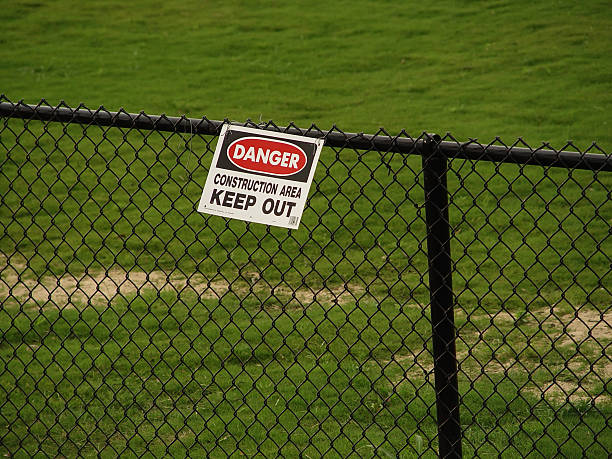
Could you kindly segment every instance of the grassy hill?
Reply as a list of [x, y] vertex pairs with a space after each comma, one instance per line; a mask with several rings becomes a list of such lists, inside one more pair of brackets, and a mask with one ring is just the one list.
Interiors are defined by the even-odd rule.
[[[224, 456], [233, 453], [319, 457], [328, 451], [343, 456], [434, 456], [437, 447], [421, 167], [421, 158], [349, 150], [324, 148], [300, 229], [295, 232], [195, 213], [215, 140], [209, 137], [51, 125], [10, 120], [0, 125], [0, 453], [32, 457], [41, 449], [54, 456], [135, 454]], [[561, 148], [569, 138], [583, 148], [596, 141], [609, 152], [612, 141], [609, 119], [612, 97], [612, 13], [607, 2], [437, 2], [430, 8], [419, 2], [70, 2], [11, 2], [0, 9], [0, 91], [12, 100], [84, 103], [88, 106], [243, 121], [248, 118], [357, 131], [451, 132], [460, 139], [548, 141]], [[600, 456], [612, 449], [612, 435], [605, 433], [612, 411], [609, 381], [610, 318], [610, 174], [453, 160], [449, 176], [464, 452], [466, 457], [504, 454], [510, 458], [539, 450], [543, 456]]]
[[320, 125], [326, 129], [335, 123], [344, 130], [371, 132], [382, 126], [393, 132], [404, 128], [409, 132], [450, 132], [462, 139], [477, 137], [485, 142], [498, 135], [509, 143], [521, 135], [534, 144], [545, 140], [560, 148], [569, 138], [584, 146], [595, 140], [609, 150], [612, 143], [612, 131], [608, 115], [612, 106], [612, 17], [608, 2], [441, 1], [430, 7], [422, 2], [379, 2], [351, 1], [329, 2], [230, 1], [134, 2], [19, 1], [7, 0], [0, 13], [3, 29], [0, 50], [0, 90], [12, 99], [60, 101], [127, 110], [242, 120], [247, 118]]

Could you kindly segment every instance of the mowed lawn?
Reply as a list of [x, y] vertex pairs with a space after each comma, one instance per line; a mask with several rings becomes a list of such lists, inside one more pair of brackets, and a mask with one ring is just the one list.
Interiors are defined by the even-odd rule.
[[[301, 228], [294, 232], [194, 213], [215, 144], [215, 138], [49, 125], [2, 120], [0, 139], [0, 452], [17, 456], [118, 454], [225, 455], [392, 456], [434, 455], [437, 447], [429, 314], [421, 158], [324, 148]], [[88, 4], [19, 2], [2, 8], [1, 89], [11, 100], [104, 104], [107, 108], [236, 120], [264, 120], [374, 133], [382, 125], [391, 133], [451, 132], [462, 141], [475, 136], [486, 143], [498, 135], [508, 144], [520, 136], [535, 144], [545, 141], [560, 149], [569, 138], [584, 149], [594, 140], [607, 152], [612, 140], [608, 121], [612, 84], [610, 14], [604, 3], [442, 2], [431, 8], [410, 2], [309, 4], [275, 3]], [[612, 449], [610, 375], [610, 227], [612, 178], [607, 174], [454, 161], [449, 175], [464, 443], [464, 455], [525, 455], [535, 448], [543, 455], [602, 456]]]
[[71, 1], [39, 2], [6, 0], [0, 14], [4, 29], [0, 48], [2, 92], [11, 98], [35, 102], [44, 97], [53, 103], [60, 101], [139, 112], [178, 114], [215, 119], [292, 121], [303, 127], [315, 122], [324, 130], [334, 125], [351, 132], [373, 132], [382, 126], [394, 133], [404, 128], [413, 135], [423, 131], [453, 134], [461, 139], [476, 138], [487, 142], [498, 136], [510, 143], [520, 136], [531, 143], [550, 142], [559, 149], [570, 139], [585, 147], [596, 141], [609, 150], [612, 140], [608, 114], [612, 102], [611, 15], [607, 1], [574, 2], [484, 1], [467, 2], [441, 1], [432, 6], [417, 2], [287, 2], [265, 1], [255, 3], [186, 1], [178, 3], [116, 2], [77, 4]]

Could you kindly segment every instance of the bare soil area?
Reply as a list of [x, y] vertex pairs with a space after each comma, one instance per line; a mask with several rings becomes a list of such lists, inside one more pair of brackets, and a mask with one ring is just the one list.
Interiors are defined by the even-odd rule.
[[262, 301], [276, 299], [281, 304], [294, 307], [307, 306], [313, 302], [328, 303], [345, 303], [364, 296], [364, 288], [359, 285], [346, 284], [338, 286], [313, 289], [305, 286], [294, 288], [286, 283], [272, 284], [260, 277], [259, 273], [249, 272], [235, 279], [210, 279], [201, 274], [195, 274], [189, 277], [157, 271], [147, 273], [138, 271], [125, 271], [119, 268], [76, 275], [68, 273], [60, 277], [47, 276], [37, 279], [22, 275], [25, 265], [19, 266], [12, 261], [10, 266], [0, 264], [0, 300], [6, 300], [23, 305], [64, 308], [91, 306], [106, 306], [116, 299], [139, 295], [149, 292], [161, 292], [172, 291], [182, 294], [193, 294], [202, 299], [243, 298], [249, 295], [254, 295]]

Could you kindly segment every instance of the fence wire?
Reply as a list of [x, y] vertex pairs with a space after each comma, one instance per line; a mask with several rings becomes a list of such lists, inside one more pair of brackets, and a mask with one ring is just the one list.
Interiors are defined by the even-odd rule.
[[[369, 135], [251, 123], [244, 125], [326, 138], [299, 230], [288, 230], [195, 213], [222, 122], [58, 106], [14, 104], [2, 96], [0, 108], [0, 452], [12, 456], [146, 455], [403, 457], [444, 455], [440, 414], [439, 359], [434, 356], [431, 275], [437, 255], [427, 252], [435, 236], [426, 217], [424, 168], [428, 144], [449, 168], [440, 187], [447, 200], [435, 222], [443, 223], [451, 237], [437, 242], [451, 251], [453, 339], [443, 350], [456, 362], [459, 399], [461, 442], [453, 453], [470, 456], [606, 456], [612, 449], [611, 357], [612, 325], [612, 158], [594, 144], [584, 151], [570, 144], [557, 152], [547, 145], [533, 149], [523, 142], [461, 143], [451, 136]], [[443, 288], [451, 285], [442, 272]]]

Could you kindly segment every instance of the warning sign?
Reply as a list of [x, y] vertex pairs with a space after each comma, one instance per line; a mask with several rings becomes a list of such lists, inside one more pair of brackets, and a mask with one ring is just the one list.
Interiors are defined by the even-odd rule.
[[217, 145], [198, 208], [199, 212], [270, 225], [295, 229], [298, 228], [314, 173], [324, 140], [251, 128], [224, 125]]

